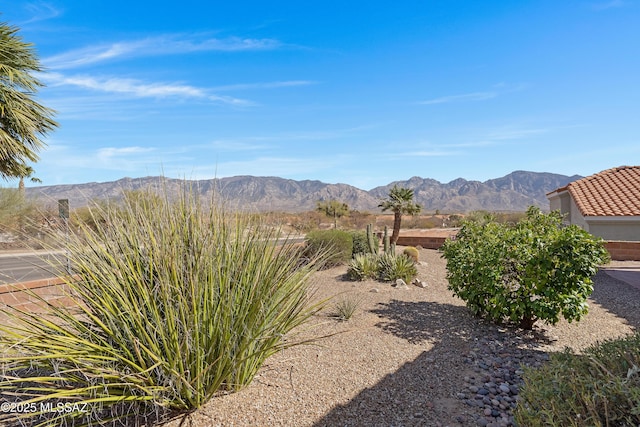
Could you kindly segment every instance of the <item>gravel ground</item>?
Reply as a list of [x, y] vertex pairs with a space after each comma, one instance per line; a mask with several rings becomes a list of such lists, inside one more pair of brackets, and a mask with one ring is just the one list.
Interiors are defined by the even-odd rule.
[[184, 418], [167, 423], [165, 427], [191, 426], [512, 426], [511, 409], [516, 405], [522, 364], [536, 366], [548, 359], [548, 354], [569, 347], [578, 351], [598, 341], [631, 333], [640, 323], [640, 290], [598, 272], [588, 315], [577, 323], [560, 322], [557, 326], [539, 325], [530, 333], [487, 324], [471, 316], [460, 299], [447, 290], [445, 261], [436, 250], [420, 250], [419, 278], [428, 284], [425, 289], [410, 285], [406, 290], [375, 281], [353, 282], [342, 279], [347, 267], [334, 268], [317, 273], [314, 282], [318, 298], [348, 298], [362, 301], [356, 313], [349, 321], [339, 321], [329, 316], [336, 305], [332, 302], [310, 322], [309, 327], [300, 333], [300, 338], [330, 335], [314, 344], [290, 348], [268, 359], [252, 384], [239, 392], [214, 398], [205, 406]]

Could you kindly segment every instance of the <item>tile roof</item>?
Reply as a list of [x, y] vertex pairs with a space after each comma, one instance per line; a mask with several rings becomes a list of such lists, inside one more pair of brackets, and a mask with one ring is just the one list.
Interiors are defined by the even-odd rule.
[[571, 195], [577, 206], [583, 216], [640, 216], [640, 166], [619, 166], [572, 182], [565, 187], [556, 191], [567, 189]]

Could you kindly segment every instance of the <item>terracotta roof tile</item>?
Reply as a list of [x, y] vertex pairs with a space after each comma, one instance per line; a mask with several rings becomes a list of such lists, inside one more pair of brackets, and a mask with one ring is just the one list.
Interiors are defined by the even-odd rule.
[[567, 189], [571, 195], [583, 216], [640, 216], [640, 166], [621, 166], [616, 168], [609, 169], [573, 182], [559, 190]]

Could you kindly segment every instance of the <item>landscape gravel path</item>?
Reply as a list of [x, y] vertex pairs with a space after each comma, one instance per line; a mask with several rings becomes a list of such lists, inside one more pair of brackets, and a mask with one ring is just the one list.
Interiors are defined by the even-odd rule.
[[[446, 262], [436, 250], [420, 250], [419, 278], [428, 284], [424, 289], [413, 285], [403, 289], [375, 281], [353, 282], [344, 280], [345, 266], [316, 273], [313, 285], [317, 292], [315, 298], [334, 298], [295, 339], [323, 336], [316, 344], [293, 347], [269, 358], [251, 385], [236, 393], [216, 397], [203, 407], [185, 417], [168, 422], [165, 427], [194, 426], [504, 426], [512, 425], [512, 410], [517, 402], [523, 366], [537, 366], [547, 360], [550, 353], [569, 347], [577, 351], [599, 341], [628, 334], [640, 325], [640, 290], [601, 272], [595, 276], [595, 290], [589, 301], [591, 312], [579, 322], [561, 322], [555, 326], [541, 324], [529, 332], [488, 324], [472, 316], [462, 301], [447, 290]], [[336, 302], [343, 298], [360, 300], [360, 307], [349, 321], [339, 321], [331, 317]]]

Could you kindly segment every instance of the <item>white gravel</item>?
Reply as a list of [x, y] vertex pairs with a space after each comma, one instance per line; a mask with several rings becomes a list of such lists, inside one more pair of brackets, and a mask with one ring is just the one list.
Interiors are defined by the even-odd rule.
[[419, 278], [427, 283], [427, 288], [397, 289], [388, 284], [373, 281], [353, 282], [343, 280], [346, 266], [318, 272], [314, 281], [318, 299], [334, 296], [361, 299], [361, 304], [353, 318], [343, 323], [328, 316], [334, 307], [333, 302], [311, 321], [308, 328], [300, 333], [301, 338], [330, 335], [312, 346], [306, 345], [291, 348], [269, 358], [251, 385], [236, 393], [217, 397], [185, 418], [171, 421], [164, 427], [195, 426], [443, 426], [477, 425], [483, 409], [469, 406], [461, 397], [470, 377], [479, 375], [470, 361], [483, 358], [475, 353], [489, 337], [500, 334], [513, 344], [539, 353], [561, 351], [565, 346], [579, 351], [592, 343], [632, 332], [640, 323], [640, 291], [603, 273], [596, 275], [596, 288], [590, 300], [590, 313], [580, 322], [569, 323], [562, 321], [556, 326], [538, 325], [533, 333], [524, 333], [488, 324], [471, 316], [460, 299], [447, 290], [446, 263], [435, 250], [420, 250]]

